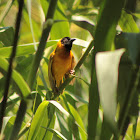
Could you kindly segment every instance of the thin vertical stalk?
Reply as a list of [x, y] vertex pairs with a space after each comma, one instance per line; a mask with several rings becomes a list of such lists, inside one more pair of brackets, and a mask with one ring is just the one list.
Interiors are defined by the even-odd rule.
[[19, 3], [19, 9], [16, 22], [15, 29], [15, 33], [14, 37], [13, 46], [12, 52], [10, 58], [8, 70], [7, 75], [5, 86], [4, 95], [2, 102], [2, 104], [0, 114], [0, 132], [2, 127], [4, 114], [5, 113], [6, 105], [8, 94], [10, 84], [12, 72], [12, 68], [14, 59], [15, 58], [17, 45], [19, 33], [21, 20], [22, 15], [22, 11], [24, 3], [24, 0], [20, 0]]
[[55, 10], [57, 4], [57, 0], [51, 0], [49, 5], [48, 12], [46, 18], [45, 26], [44, 27], [40, 41], [36, 54], [33, 61], [31, 69], [29, 73], [28, 79], [27, 81], [30, 88], [32, 89], [35, 79], [37, 71], [39, 67], [41, 59], [43, 55], [46, 43], [46, 41], [49, 35], [49, 33], [53, 24], [53, 18]]
[[96, 133], [96, 129], [98, 116], [99, 100], [98, 88], [97, 84], [97, 80], [95, 66], [95, 54], [97, 53], [93, 52], [92, 57], [92, 62], [91, 77], [91, 82], [89, 90], [89, 99], [88, 114], [88, 140], [92, 140], [95, 139]]
[[20, 130], [22, 122], [24, 118], [25, 112], [26, 114], [27, 105], [26, 101], [25, 101], [22, 99], [20, 104], [16, 119], [14, 125], [10, 138], [10, 140], [16, 140], [18, 136], [18, 134]]

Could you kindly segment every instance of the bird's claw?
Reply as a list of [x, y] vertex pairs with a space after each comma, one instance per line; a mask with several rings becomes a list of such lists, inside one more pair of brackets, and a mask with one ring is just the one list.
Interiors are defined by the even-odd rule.
[[70, 73], [72, 75], [76, 74], [75, 73], [75, 70], [70, 70], [69, 74]]

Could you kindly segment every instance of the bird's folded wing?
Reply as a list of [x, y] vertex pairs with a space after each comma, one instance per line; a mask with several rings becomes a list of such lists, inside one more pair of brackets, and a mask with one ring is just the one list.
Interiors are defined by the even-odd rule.
[[58, 92], [58, 88], [56, 86], [56, 81], [53, 76], [52, 72], [52, 68], [53, 58], [54, 54], [52, 53], [50, 56], [48, 67], [48, 74], [50, 85], [52, 89], [52, 90], [54, 93], [55, 94], [59, 93]]

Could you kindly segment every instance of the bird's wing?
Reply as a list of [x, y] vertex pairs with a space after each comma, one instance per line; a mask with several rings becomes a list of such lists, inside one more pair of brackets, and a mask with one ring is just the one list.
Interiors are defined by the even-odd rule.
[[53, 58], [55, 54], [55, 52], [53, 52], [50, 56], [48, 67], [48, 74], [50, 85], [52, 89], [52, 90], [54, 93], [55, 94], [59, 93], [58, 92], [58, 88], [56, 86], [56, 81], [53, 76], [52, 69]]

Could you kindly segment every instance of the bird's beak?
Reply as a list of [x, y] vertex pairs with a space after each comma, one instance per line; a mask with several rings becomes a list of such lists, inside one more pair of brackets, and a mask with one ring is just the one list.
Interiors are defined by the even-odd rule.
[[71, 39], [70, 41], [72, 42], [76, 40], [77, 39]]

